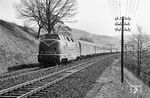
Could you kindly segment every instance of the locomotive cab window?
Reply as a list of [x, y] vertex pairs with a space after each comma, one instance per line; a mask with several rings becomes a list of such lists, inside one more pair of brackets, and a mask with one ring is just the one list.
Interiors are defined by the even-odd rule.
[[44, 35], [43, 35], [42, 39], [56, 39], [60, 40], [59, 36], [56, 34], [46, 34]]

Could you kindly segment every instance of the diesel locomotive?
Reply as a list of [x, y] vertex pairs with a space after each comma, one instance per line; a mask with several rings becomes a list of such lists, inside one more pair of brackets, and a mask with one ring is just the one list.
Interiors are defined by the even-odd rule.
[[73, 60], [84, 57], [89, 56], [96, 55], [102, 53], [108, 52], [106, 49], [106, 51], [100, 46], [94, 43], [82, 41], [81, 40], [77, 40], [71, 37], [65, 36], [61, 34], [47, 34], [43, 35], [39, 44], [39, 48], [38, 61], [40, 63], [59, 64], [57, 63]]

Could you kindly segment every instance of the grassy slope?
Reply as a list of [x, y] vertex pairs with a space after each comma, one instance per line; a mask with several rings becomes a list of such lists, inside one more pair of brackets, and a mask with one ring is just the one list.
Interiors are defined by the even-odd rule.
[[10, 23], [0, 20], [0, 68], [2, 69], [6, 69], [8, 67], [18, 65], [32, 63], [36, 63], [37, 61], [38, 45], [38, 40], [37, 40], [32, 36], [26, 32], [19, 26], [15, 24]]

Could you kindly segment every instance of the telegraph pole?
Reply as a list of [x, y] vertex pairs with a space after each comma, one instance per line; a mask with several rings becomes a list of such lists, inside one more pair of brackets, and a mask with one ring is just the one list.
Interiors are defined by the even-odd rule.
[[122, 30], [121, 37], [121, 83], [123, 83], [124, 76], [123, 67], [123, 62], [124, 58], [123, 60], [124, 56], [123, 58], [124, 54], [124, 17], [122, 17], [122, 28], [121, 32]]
[[124, 31], [129, 31], [130, 33], [131, 29], [130, 28], [126, 28], [123, 26], [130, 26], [129, 22], [125, 22], [125, 20], [131, 20], [131, 18], [127, 17], [129, 18], [127, 18], [123, 16], [119, 18], [120, 17], [117, 17], [115, 19], [116, 21], [121, 20], [121, 22], [120, 23], [116, 22], [115, 25], [117, 26], [121, 26], [121, 28], [117, 28], [119, 27], [115, 28], [116, 31], [121, 31], [121, 83], [123, 83], [124, 77], [124, 69], [123, 71], [124, 63]]

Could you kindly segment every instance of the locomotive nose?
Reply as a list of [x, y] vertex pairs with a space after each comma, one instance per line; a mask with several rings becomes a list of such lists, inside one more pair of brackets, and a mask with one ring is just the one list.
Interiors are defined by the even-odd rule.
[[58, 48], [59, 50], [59, 44], [57, 40], [42, 40], [44, 41], [40, 41], [39, 50], [39, 54], [58, 54], [59, 52]]

